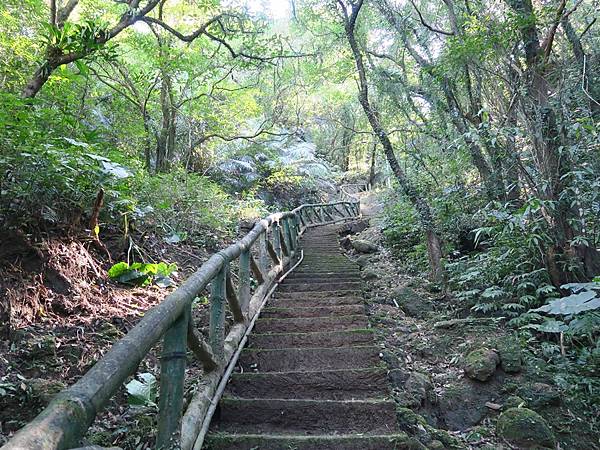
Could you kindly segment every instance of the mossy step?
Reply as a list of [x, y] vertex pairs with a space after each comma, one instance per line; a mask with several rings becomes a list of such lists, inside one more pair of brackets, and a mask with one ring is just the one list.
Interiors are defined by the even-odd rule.
[[356, 315], [365, 314], [366, 312], [365, 306], [360, 304], [355, 304], [353, 305], [342, 305], [320, 306], [298, 307], [267, 307], [262, 310], [260, 317], [263, 318], [288, 318], [301, 317], [305, 318], [310, 317], [325, 317], [334, 316], [338, 317], [350, 315]]
[[366, 433], [380, 434], [393, 433], [397, 430], [395, 402], [388, 400], [317, 400], [243, 399], [223, 397], [220, 403], [220, 414], [213, 422], [213, 430], [239, 433], [314, 434], [339, 433], [339, 434]]
[[303, 399], [340, 400], [387, 398], [389, 394], [387, 387], [387, 368], [369, 368], [362, 369], [327, 370], [323, 371], [307, 372], [234, 373], [227, 387], [226, 395], [230, 397], [245, 398]]
[[374, 330], [370, 329], [355, 329], [347, 331], [321, 332], [322, 331], [303, 333], [279, 333], [261, 334], [251, 333], [249, 337], [248, 348], [260, 349], [300, 348], [303, 347], [327, 347], [331, 348], [336, 347], [369, 345], [373, 343], [374, 337]]
[[282, 333], [305, 332], [328, 330], [329, 331], [340, 331], [368, 327], [368, 320], [366, 315], [356, 315], [336, 317], [335, 316], [321, 317], [303, 317], [281, 318], [259, 318], [255, 323], [254, 332], [259, 333]]
[[313, 435], [309, 436], [299, 435], [276, 435], [270, 434], [266, 435], [252, 434], [232, 434], [219, 432], [208, 434], [204, 449], [209, 450], [287, 450], [291, 449], [298, 450], [419, 450], [425, 447], [403, 433], [397, 433], [386, 435]]
[[310, 292], [312, 291], [323, 292], [345, 290], [352, 290], [361, 291], [363, 284], [361, 281], [329, 281], [321, 283], [317, 282], [297, 283], [284, 283], [278, 286], [278, 292]]
[[269, 372], [308, 371], [317, 371], [343, 369], [374, 368], [382, 365], [379, 355], [380, 351], [379, 347], [373, 346], [353, 346], [349, 347], [325, 348], [297, 348], [259, 349], [247, 348], [242, 351], [238, 364], [244, 371]]
[[361, 289], [351, 289], [349, 290], [337, 290], [335, 291], [331, 290], [320, 292], [315, 291], [307, 292], [284, 292], [276, 290], [275, 295], [276, 298], [296, 299], [317, 299], [339, 297], [355, 297], [363, 295]]
[[269, 300], [267, 304], [274, 307], [305, 307], [322, 306], [341, 305], [364, 304], [364, 300], [362, 297], [354, 296], [319, 297], [315, 297], [302, 292], [303, 295], [297, 295], [294, 293], [283, 293], [278, 296]]
[[316, 275], [296, 274], [293, 272], [285, 278], [285, 283], [304, 283], [308, 281], [321, 282], [331, 281], [354, 280], [360, 280], [360, 274], [358, 273], [328, 274], [320, 275]]

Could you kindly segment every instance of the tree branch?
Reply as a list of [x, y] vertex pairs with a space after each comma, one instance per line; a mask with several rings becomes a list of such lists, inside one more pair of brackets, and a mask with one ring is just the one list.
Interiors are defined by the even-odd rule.
[[418, 15], [421, 23], [424, 26], [431, 31], [436, 33], [441, 34], [448, 36], [453, 36], [455, 32], [449, 32], [439, 29], [433, 27], [426, 23], [425, 20], [420, 11], [417, 7], [413, 0], [410, 0], [411, 3]]

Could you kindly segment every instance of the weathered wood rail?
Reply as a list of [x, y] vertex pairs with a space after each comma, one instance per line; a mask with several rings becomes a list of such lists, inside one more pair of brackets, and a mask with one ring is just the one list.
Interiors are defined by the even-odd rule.
[[370, 183], [352, 183], [342, 184], [339, 189], [340, 195], [340, 200], [344, 201], [353, 202], [358, 202], [360, 201], [356, 194], [370, 190]]
[[[76, 383], [59, 393], [37, 417], [15, 434], [1, 450], [34, 449], [39, 450], [68, 449], [78, 447], [96, 416], [127, 380], [152, 348], [162, 340], [158, 429], [156, 440], [156, 449], [178, 448], [189, 450], [194, 447], [220, 381], [250, 324], [284, 268], [297, 257], [299, 238], [306, 228], [350, 220], [360, 215], [360, 206], [356, 199], [331, 203], [305, 204], [289, 212], [273, 214], [258, 222], [245, 237], [209, 258], [196, 272], [159, 304], [148, 311], [140, 322], [121, 339], [86, 373]], [[210, 291], [208, 343], [197, 330], [191, 319], [193, 301], [210, 283]], [[203, 365], [203, 375], [198, 382], [192, 398], [184, 411], [184, 382], [188, 349]], [[238, 260], [238, 279], [236, 287], [230, 271], [231, 263]], [[227, 309], [233, 318], [233, 323], [225, 337]], [[251, 289], [252, 277], [258, 285], [252, 294]]]

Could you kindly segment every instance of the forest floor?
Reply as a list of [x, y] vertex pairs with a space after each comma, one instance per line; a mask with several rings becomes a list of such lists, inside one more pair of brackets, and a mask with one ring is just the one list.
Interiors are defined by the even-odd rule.
[[[458, 301], [424, 279], [403, 273], [400, 263], [389, 250], [385, 248], [380, 217], [381, 205], [371, 203], [372, 197], [362, 198], [364, 211], [369, 211], [370, 227], [351, 237], [378, 244], [378, 252], [364, 255], [348, 249], [348, 256], [362, 265], [362, 275], [367, 285], [366, 295], [371, 323], [379, 335], [383, 358], [388, 365], [394, 395], [399, 405], [401, 426], [425, 443], [440, 440], [446, 449], [452, 442], [452, 437], [456, 438], [460, 448], [485, 449], [508, 449], [517, 448], [502, 441], [496, 434], [496, 422], [501, 412], [509, 407], [526, 406], [542, 415], [549, 424], [557, 439], [559, 449], [600, 449], [598, 434], [578, 400], [567, 396], [553, 383], [553, 375], [545, 361], [534, 354], [519, 338], [515, 330], [505, 326], [501, 319], [471, 317], [469, 308], [462, 308]], [[474, 380], [466, 376], [464, 369], [466, 355], [475, 350], [482, 349], [499, 352], [517, 348], [515, 357], [520, 363], [507, 374], [500, 364], [487, 381]], [[442, 429], [446, 434], [439, 434]]]
[[[155, 285], [132, 287], [117, 284], [109, 279], [107, 273], [113, 262], [121, 261], [168, 262], [177, 264], [177, 272], [172, 275], [176, 282], [182, 282], [208, 258], [208, 250], [202, 246], [185, 243], [169, 244], [153, 233], [135, 233], [127, 238], [116, 230], [103, 232], [104, 250], [86, 236], [72, 235], [33, 237], [17, 234], [0, 236], [0, 272], [4, 274], [0, 280], [1, 317], [0, 342], [0, 445], [41, 411], [55, 394], [78, 379], [120, 338], [134, 326], [148, 309], [160, 302], [173, 288], [162, 288]], [[151, 417], [144, 408], [129, 408], [127, 395], [124, 388], [93, 426], [91, 440], [106, 445], [113, 444], [129, 448], [150, 448], [148, 429], [155, 426], [152, 419], [141, 428], [147, 436], [133, 435], [124, 423], [140, 423]], [[157, 375], [159, 371], [158, 347], [139, 365], [138, 372]], [[194, 319], [200, 329], [207, 323], [207, 304], [199, 304], [194, 310]]]

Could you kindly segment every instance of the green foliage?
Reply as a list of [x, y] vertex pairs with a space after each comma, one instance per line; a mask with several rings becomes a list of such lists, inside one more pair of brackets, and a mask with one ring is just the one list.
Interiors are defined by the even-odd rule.
[[156, 407], [156, 403], [158, 395], [158, 384], [154, 375], [150, 373], [142, 373], [138, 375], [139, 380], [135, 378], [125, 385], [126, 390], [128, 394], [128, 403], [132, 406], [149, 406]]
[[153, 282], [161, 287], [169, 287], [175, 284], [170, 276], [177, 270], [177, 264], [168, 264], [164, 262], [156, 263], [134, 263], [130, 265], [125, 262], [120, 262], [115, 264], [109, 269], [108, 274], [110, 278], [121, 283], [142, 286], [148, 285]]

